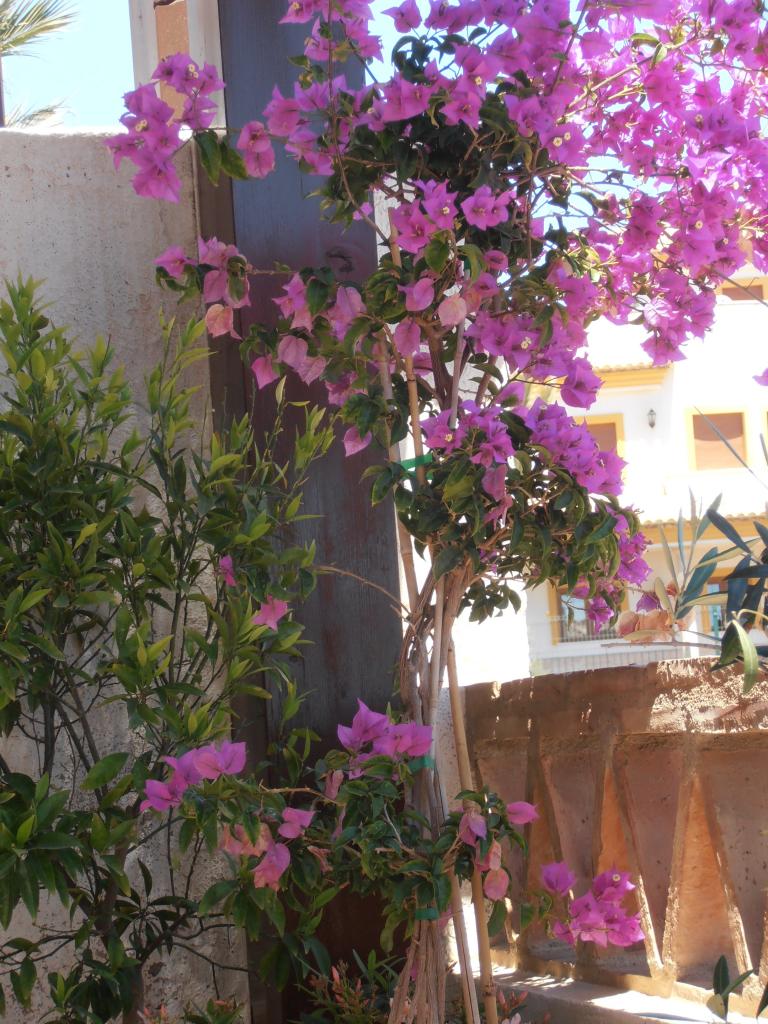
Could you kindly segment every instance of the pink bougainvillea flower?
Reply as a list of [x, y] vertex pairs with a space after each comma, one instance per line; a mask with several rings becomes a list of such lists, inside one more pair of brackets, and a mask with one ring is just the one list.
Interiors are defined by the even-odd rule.
[[219, 558], [218, 568], [218, 572], [227, 586], [232, 587], [236, 586], [237, 582], [234, 573], [234, 565], [232, 556], [226, 555]]
[[525, 801], [518, 801], [507, 804], [506, 808], [509, 821], [515, 825], [525, 825], [538, 819], [539, 815], [535, 806]]
[[358, 699], [358, 710], [353, 719], [351, 726], [338, 725], [337, 730], [338, 739], [346, 749], [352, 751], [359, 751], [363, 746], [376, 740], [387, 734], [391, 725], [387, 715], [376, 712], [370, 709], [363, 701]]
[[494, 901], [503, 899], [506, 895], [509, 887], [510, 879], [506, 871], [502, 868], [497, 868], [489, 871], [484, 877], [483, 886], [483, 890], [487, 898]]
[[188, 266], [193, 265], [193, 261], [186, 256], [181, 246], [172, 246], [154, 260], [155, 265], [163, 269], [173, 278], [177, 280], [182, 278]]
[[478, 839], [484, 839], [487, 834], [487, 823], [483, 815], [477, 810], [472, 810], [464, 811], [459, 824], [458, 835], [461, 840], [469, 845], [474, 847]]
[[461, 203], [461, 208], [469, 224], [483, 230], [497, 225], [508, 219], [508, 206], [512, 199], [512, 193], [508, 191], [495, 196], [489, 186], [485, 185], [476, 189], [474, 193]]
[[196, 764], [197, 750], [190, 750], [178, 758], [167, 756], [160, 758], [163, 762], [170, 766], [173, 772], [170, 784], [180, 786], [184, 788], [198, 784], [201, 780], [201, 776]]
[[555, 862], [542, 866], [541, 879], [545, 889], [554, 894], [565, 896], [571, 891], [577, 879], [565, 862]]
[[416, 312], [423, 311], [433, 303], [434, 299], [434, 283], [429, 277], [422, 277], [412, 285], [402, 286], [401, 289], [406, 296], [405, 303], [406, 309], [411, 312]]
[[762, 374], [756, 375], [753, 378], [759, 385], [764, 386], [768, 386], [768, 368]]
[[292, 839], [301, 836], [308, 827], [314, 817], [314, 812], [291, 808], [286, 808], [282, 814], [282, 822], [278, 828], [278, 832], [283, 838]]
[[442, 325], [447, 328], [455, 327], [464, 322], [466, 319], [468, 311], [466, 301], [459, 295], [451, 295], [444, 299], [437, 308], [438, 317]]
[[391, 757], [420, 757], [430, 752], [432, 741], [432, 727], [413, 723], [390, 724], [387, 731], [373, 740], [373, 752]]
[[592, 884], [592, 891], [598, 900], [620, 903], [625, 895], [636, 888], [632, 882], [629, 874], [613, 868], [596, 876]]
[[290, 852], [286, 844], [273, 842], [270, 837], [269, 845], [262, 859], [254, 869], [252, 875], [254, 886], [258, 888], [270, 888], [277, 892], [279, 888], [280, 879], [290, 865]]
[[396, 32], [407, 33], [421, 25], [422, 18], [417, 5], [416, 0], [406, 0], [397, 7], [389, 8], [381, 12], [394, 20]]
[[148, 809], [164, 812], [171, 808], [178, 807], [182, 802], [186, 787], [172, 780], [168, 783], [157, 780], [151, 779], [146, 782], [145, 793], [146, 798], [139, 807], [142, 812]]
[[148, 198], [160, 199], [175, 203], [180, 202], [181, 188], [181, 181], [170, 159], [159, 156], [145, 161], [138, 173], [134, 176], [133, 183], [134, 190], [138, 195]]
[[411, 358], [419, 352], [421, 345], [421, 332], [417, 323], [410, 318], [406, 318], [397, 325], [393, 333], [393, 338], [395, 346], [400, 354], [404, 357]]
[[272, 838], [266, 825], [260, 824], [257, 840], [253, 842], [242, 825], [237, 824], [232, 831], [226, 824], [222, 829], [222, 833], [219, 842], [219, 848], [230, 855], [236, 857], [259, 856], [267, 850], [272, 843]]
[[338, 795], [339, 790], [344, 779], [344, 772], [338, 769], [329, 773], [325, 778], [324, 791], [325, 797], [330, 800], [335, 800]]
[[344, 433], [343, 443], [346, 456], [349, 457], [366, 448], [370, 443], [372, 439], [372, 435], [369, 431], [364, 437], [361, 437], [356, 427], [351, 427]]
[[296, 336], [288, 334], [283, 337], [278, 345], [277, 354], [278, 359], [285, 364], [295, 370], [298, 370], [306, 360], [308, 355], [308, 346], [305, 340]]
[[500, 843], [494, 839], [491, 843], [487, 853], [484, 857], [478, 858], [476, 853], [475, 860], [475, 864], [479, 871], [487, 871], [498, 870], [501, 866], [501, 861], [502, 851]]
[[195, 765], [202, 778], [209, 780], [216, 780], [222, 775], [232, 775], [237, 774], [243, 770], [246, 760], [246, 744], [242, 742], [232, 742], [224, 740], [217, 748], [213, 743], [200, 748], [196, 751]]
[[278, 379], [279, 375], [275, 368], [273, 359], [269, 356], [262, 356], [254, 359], [251, 364], [251, 369], [256, 381], [257, 387], [261, 389]]
[[289, 612], [289, 607], [288, 603], [270, 595], [266, 599], [260, 606], [258, 613], [253, 616], [252, 621], [253, 625], [265, 625], [273, 631], [277, 631], [280, 620]]
[[239, 340], [240, 336], [234, 329], [234, 312], [231, 307], [216, 303], [208, 308], [205, 318], [206, 328], [209, 334], [213, 337], [219, 337], [225, 335], [229, 335]]
[[331, 866], [329, 862], [329, 852], [322, 848], [312, 845], [308, 845], [307, 849], [318, 861], [320, 865], [321, 874], [328, 874], [331, 870]]
[[252, 121], [245, 124], [238, 137], [237, 146], [242, 155], [246, 170], [251, 177], [258, 178], [266, 177], [275, 167], [276, 160], [274, 150], [264, 124], [259, 121]]
[[644, 590], [638, 600], [636, 607], [636, 612], [650, 612], [659, 610], [661, 606], [659, 598], [654, 591], [646, 591]]
[[576, 936], [568, 923], [560, 921], [555, 921], [552, 927], [553, 936], [560, 941], [566, 942], [573, 947], [576, 943]]

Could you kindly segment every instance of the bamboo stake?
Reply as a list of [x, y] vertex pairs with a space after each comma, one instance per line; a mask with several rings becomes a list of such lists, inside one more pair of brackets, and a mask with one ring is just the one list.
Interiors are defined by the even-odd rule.
[[[442, 676], [446, 662], [450, 667], [452, 647], [451, 634], [458, 608], [453, 588], [446, 599], [445, 580], [442, 576], [435, 584], [435, 594], [432, 656], [429, 666], [428, 694], [422, 694], [422, 708], [428, 696], [426, 719], [431, 726], [436, 722]], [[462, 992], [467, 1020], [473, 1024], [479, 1024], [480, 1019], [458, 881], [451, 872], [451, 904], [461, 971]], [[498, 1018], [490, 955], [490, 946], [480, 872], [473, 877], [473, 898], [480, 955], [487, 1024], [498, 1024]], [[417, 459], [421, 459], [424, 452], [420, 426], [417, 384], [412, 357], [405, 357], [405, 368], [414, 451]], [[451, 424], [456, 425], [459, 385], [464, 346], [463, 324], [457, 331], [457, 347], [451, 391]], [[469, 763], [463, 718], [453, 713], [453, 698], [451, 704], [457, 750], [463, 741], [467, 767]], [[396, 230], [389, 215], [389, 243], [393, 264], [398, 267], [402, 265]], [[388, 364], [383, 356], [381, 363], [385, 397], [391, 397], [392, 393]], [[447, 800], [436, 769], [435, 774], [437, 803], [442, 805], [443, 816], [447, 811]], [[416, 467], [417, 482], [422, 486], [426, 478], [423, 462], [419, 461]], [[420, 1004], [416, 1009], [416, 1019], [421, 1021], [426, 1012]], [[433, 733], [432, 755], [436, 765], [436, 738]], [[422, 986], [419, 990], [420, 1002], [427, 990]], [[469, 786], [462, 782], [462, 788], [471, 788], [471, 769]], [[412, 613], [417, 605], [411, 600]], [[475, 880], [479, 881], [479, 895]], [[455, 682], [455, 658], [453, 665]], [[462, 773], [460, 758], [460, 778]], [[433, 970], [439, 969], [435, 963]]]
[[[472, 879], [472, 897], [476, 923], [482, 989], [487, 1024], [498, 1024], [498, 1014], [491, 955], [490, 940], [488, 931], [481, 872], [475, 869]], [[451, 643], [448, 653], [448, 675], [450, 700], [456, 746], [460, 784], [463, 790], [473, 789], [472, 772], [458, 682], [458, 676], [454, 648]]]
[[[412, 616], [417, 606], [419, 589], [416, 576], [412, 544], [410, 535], [396, 514], [396, 519], [399, 551], [404, 573], [409, 606]], [[388, 362], [383, 343], [379, 342], [380, 347], [379, 356], [379, 373], [385, 398], [389, 401], [393, 399], [393, 394]], [[388, 451], [390, 462], [397, 463], [400, 458], [399, 446], [390, 444]]]
[[[409, 410], [412, 426], [412, 434], [415, 454], [418, 460], [424, 453], [421, 433], [418, 400], [418, 391], [414, 368], [413, 358], [409, 356], [404, 358], [409, 404]], [[397, 231], [392, 220], [392, 212], [390, 209], [389, 218], [389, 245], [393, 264], [399, 269], [402, 265], [401, 253], [397, 242]], [[419, 484], [423, 484], [425, 480], [425, 471], [422, 463], [417, 463], [416, 474]]]

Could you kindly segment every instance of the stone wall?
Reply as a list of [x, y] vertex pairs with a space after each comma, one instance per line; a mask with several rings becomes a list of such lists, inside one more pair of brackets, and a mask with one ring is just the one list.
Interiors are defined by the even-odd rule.
[[624, 951], [573, 950], [533, 927], [519, 936], [514, 916], [508, 921], [508, 944], [495, 948], [498, 965], [701, 1001], [707, 998], [714, 965], [721, 953], [728, 957], [732, 976], [753, 967], [762, 973], [744, 987], [742, 999], [732, 999], [733, 1009], [753, 1013], [768, 972], [768, 945], [765, 941], [768, 871], [768, 684], [762, 682], [744, 699], [738, 671], [712, 674], [706, 661], [675, 661], [633, 668], [607, 669], [465, 688], [464, 697], [477, 782], [488, 785], [508, 800], [528, 799], [539, 805], [540, 819], [529, 828], [530, 856], [526, 876], [520, 859], [510, 864], [519, 890], [538, 885], [541, 864], [565, 859], [578, 874], [577, 894], [596, 873], [614, 866], [631, 872], [637, 882], [636, 901], [646, 936], [645, 945]]
[[[157, 316], [164, 298], [154, 282], [153, 259], [173, 243], [194, 251], [197, 235], [191, 146], [182, 151], [176, 161], [185, 187], [180, 205], [140, 200], [131, 190], [129, 165], [116, 174], [101, 136], [77, 134], [52, 135], [1, 130], [0, 141], [0, 279], [31, 276], [41, 282], [41, 294], [55, 323], [66, 326], [85, 348], [102, 333], [114, 347], [117, 364], [123, 364], [137, 400], [136, 416], [141, 426], [143, 378], [161, 357], [162, 345]], [[190, 1001], [204, 1000], [215, 995], [210, 966], [200, 959], [178, 953], [170, 962], [162, 955], [149, 968], [147, 1006], [155, 1008], [163, 1001], [173, 1017]], [[219, 930], [215, 939], [201, 943], [200, 952], [237, 970], [245, 961], [242, 937]], [[116, 712], [94, 710], [94, 726], [106, 747], [129, 748], [127, 723]], [[0, 740], [0, 751], [12, 769], [36, 771], [35, 745], [16, 736]], [[159, 844], [144, 851], [143, 858], [155, 877], [155, 896], [167, 885], [166, 854]], [[199, 362], [190, 372], [189, 382], [201, 385], [196, 421], [203, 425], [208, 397], [208, 366]], [[245, 974], [225, 970], [217, 972], [222, 994], [233, 994], [246, 1001]], [[197, 871], [196, 886], [203, 892], [225, 865], [203, 858], [203, 867]], [[42, 1019], [46, 1001], [36, 997], [31, 1014], [24, 1014], [9, 1006], [9, 1024]], [[141, 882], [136, 858], [129, 855], [127, 871], [140, 890]], [[58, 765], [59, 778], [72, 780], [72, 766], [64, 755]], [[31, 929], [20, 913], [13, 923], [12, 934]], [[56, 907], [45, 910], [45, 923], [56, 926]], [[169, 315], [174, 311], [174, 301], [166, 299]]]

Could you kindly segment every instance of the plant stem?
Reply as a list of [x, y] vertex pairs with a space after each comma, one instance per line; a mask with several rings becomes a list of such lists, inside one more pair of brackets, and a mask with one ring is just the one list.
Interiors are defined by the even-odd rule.
[[[475, 916], [480, 964], [480, 970], [486, 1020], [487, 1024], [498, 1024], [498, 1015], [489, 937], [482, 884], [481, 872], [476, 869], [472, 878], [472, 897]], [[451, 643], [448, 652], [448, 672], [449, 692], [461, 790], [471, 790], [473, 786], [472, 773], [462, 706], [454, 648]]]

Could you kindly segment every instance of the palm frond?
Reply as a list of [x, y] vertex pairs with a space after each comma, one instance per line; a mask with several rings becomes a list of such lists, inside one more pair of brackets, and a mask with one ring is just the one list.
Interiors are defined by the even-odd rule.
[[56, 104], [43, 107], [25, 109], [19, 106], [14, 108], [7, 114], [5, 127], [12, 129], [22, 129], [32, 127], [48, 121], [61, 112], [60, 106]]
[[74, 19], [75, 11], [68, 0], [0, 0], [0, 56], [16, 55], [27, 52], [30, 46], [42, 38], [68, 27]]

